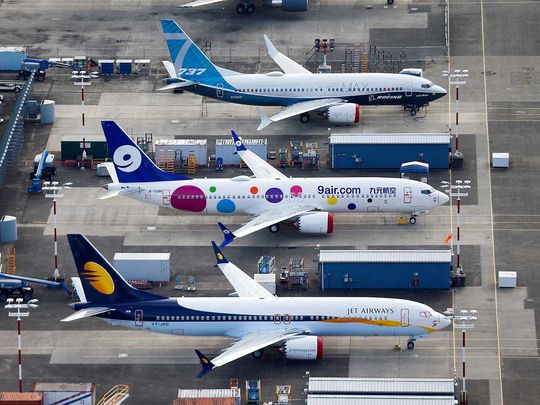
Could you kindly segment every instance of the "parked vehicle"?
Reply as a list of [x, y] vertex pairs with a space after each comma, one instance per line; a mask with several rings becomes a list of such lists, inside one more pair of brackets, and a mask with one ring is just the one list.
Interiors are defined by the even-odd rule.
[[0, 80], [0, 91], [10, 91], [19, 92], [22, 88], [23, 87], [19, 84], [14, 82], [1, 82]]

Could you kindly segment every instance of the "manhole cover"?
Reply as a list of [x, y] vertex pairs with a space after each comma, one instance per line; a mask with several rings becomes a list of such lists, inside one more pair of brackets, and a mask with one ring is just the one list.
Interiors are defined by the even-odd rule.
[[492, 71], [487, 70], [489, 71], [483, 71], [482, 74], [485, 75], [489, 75], [487, 76], [494, 75], [496, 74], [496, 72]]

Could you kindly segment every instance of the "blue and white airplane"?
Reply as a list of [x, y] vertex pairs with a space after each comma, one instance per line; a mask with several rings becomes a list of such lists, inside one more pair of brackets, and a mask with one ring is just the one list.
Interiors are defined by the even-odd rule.
[[251, 353], [256, 357], [261, 357], [264, 348], [271, 346], [278, 347], [288, 359], [316, 360], [321, 358], [323, 353], [323, 336], [409, 336], [408, 348], [413, 350], [415, 339], [443, 329], [452, 323], [450, 319], [426, 305], [408, 300], [399, 299], [364, 297], [308, 297], [281, 298], [274, 296], [228, 260], [213, 242], [216, 259], [220, 269], [235, 289], [237, 297], [207, 297], [169, 298], [134, 289], [83, 235], [69, 234], [68, 238], [79, 276], [72, 278], [81, 302], [69, 304], [76, 312], [61, 321], [68, 322], [94, 316], [98, 317], [113, 325], [168, 334], [190, 336], [227, 336], [237, 340], [212, 361], [197, 350], [202, 367], [199, 378], [212, 370]]
[[161, 171], [114, 121], [101, 121], [112, 161], [107, 166], [113, 182], [102, 186], [110, 191], [99, 199], [121, 196], [127, 196], [143, 202], [194, 213], [225, 215], [249, 215], [253, 218], [233, 233], [220, 223], [225, 239], [221, 246], [229, 244], [236, 238], [245, 236], [268, 227], [272, 233], [279, 232], [279, 224], [284, 221], [291, 223], [303, 233], [324, 234], [333, 232], [333, 213], [397, 212], [411, 214], [410, 223], [415, 224], [417, 215], [427, 213], [434, 208], [450, 201], [447, 195], [422, 182], [398, 178], [360, 177], [290, 178], [246, 148], [239, 137], [232, 130], [237, 152], [253, 173], [253, 177], [239, 176], [229, 179], [194, 179]]
[[266, 35], [264, 36], [269, 54], [284, 72], [276, 71], [265, 74], [243, 74], [216, 66], [204, 54], [174, 20], [161, 20], [163, 30], [172, 61], [162, 61], [170, 77], [163, 80], [167, 85], [159, 90], [182, 88], [187, 91], [207, 97], [228, 102], [257, 106], [282, 106], [284, 110], [270, 117], [257, 107], [261, 120], [258, 130], [274, 122], [299, 115], [302, 122], [309, 122], [311, 111], [316, 111], [333, 123], [340, 124], [351, 124], [359, 122], [360, 114], [360, 105], [402, 105], [408, 107], [414, 116], [419, 108], [446, 95], [447, 91], [424, 78], [408, 73], [412, 69], [405, 69], [402, 74], [378, 73], [352, 73], [314, 74], [278, 51]]
[[[309, 0], [262, 0], [263, 6], [275, 8], [280, 8], [284, 11], [307, 11]], [[236, 12], [239, 14], [253, 14], [255, 11], [255, 6], [253, 2], [248, 0], [240, 0], [236, 6]], [[196, 0], [181, 5], [182, 8], [193, 8], [226, 1], [224, 0]]]

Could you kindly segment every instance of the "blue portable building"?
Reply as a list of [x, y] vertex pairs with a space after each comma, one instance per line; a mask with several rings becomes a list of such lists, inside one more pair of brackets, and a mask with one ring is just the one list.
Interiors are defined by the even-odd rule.
[[9, 46], [7, 47], [0, 47], [0, 71], [16, 71], [21, 70], [24, 59], [28, 57], [26, 47], [14, 46]]
[[102, 75], [110, 75], [114, 73], [114, 60], [98, 60], [98, 64], [101, 76]]
[[449, 289], [451, 285], [452, 251], [445, 248], [445, 250], [321, 250], [319, 256], [319, 281], [321, 290], [334, 289]]
[[330, 134], [330, 157], [332, 169], [399, 169], [404, 162], [417, 161], [428, 163], [431, 169], [445, 169], [449, 168], [451, 149], [451, 135], [447, 133], [423, 133], [419, 134], [409, 133], [394, 133], [376, 134], [359, 133], [355, 134]]
[[123, 60], [117, 59], [116, 63], [118, 67], [118, 72], [123, 75], [128, 75], [132, 74], [133, 61], [130, 59], [121, 59]]

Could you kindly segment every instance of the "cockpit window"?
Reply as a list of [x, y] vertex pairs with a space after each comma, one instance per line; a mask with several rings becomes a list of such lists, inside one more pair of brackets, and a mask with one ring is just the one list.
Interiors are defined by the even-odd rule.
[[430, 318], [432, 315], [429, 311], [419, 312], [420, 317]]
[[432, 82], [428, 82], [428, 83], [421, 84], [421, 87], [424, 88], [428, 89], [429, 88], [433, 86], [434, 84]]
[[421, 190], [421, 193], [426, 195], [430, 195], [432, 192], [431, 190], [427, 189], [425, 190]]

